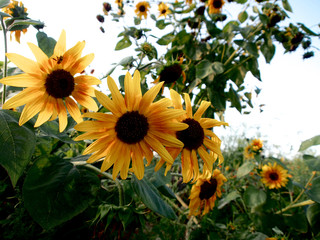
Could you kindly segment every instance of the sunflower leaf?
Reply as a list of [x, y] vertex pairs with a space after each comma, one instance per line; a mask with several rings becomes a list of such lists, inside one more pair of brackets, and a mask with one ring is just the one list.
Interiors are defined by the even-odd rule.
[[27, 127], [27, 125], [21, 126], [20, 127], [18, 123], [19, 119], [19, 113], [7, 110], [0, 110], [0, 164], [5, 168], [9, 175], [13, 186], [15, 186], [18, 180], [23, 173], [26, 167], [30, 161], [35, 148], [36, 140], [35, 136], [34, 131]]
[[51, 57], [53, 53], [55, 45], [56, 45], [56, 40], [50, 37], [48, 37], [46, 33], [42, 32], [39, 31], [36, 35], [38, 43], [39, 48], [49, 57]]
[[311, 205], [310, 205], [307, 210], [306, 215], [309, 223], [314, 234], [315, 235], [317, 235], [320, 231], [320, 204], [316, 204], [318, 203]]
[[144, 177], [142, 180], [138, 180], [133, 174], [132, 180], [131, 178], [131, 183], [134, 190], [144, 204], [153, 211], [161, 215], [170, 219], [176, 219], [177, 217], [172, 208], [163, 200], [159, 194], [158, 190], [147, 180]]
[[299, 152], [301, 152], [307, 149], [312, 146], [319, 145], [320, 145], [320, 135], [316, 135], [318, 136], [315, 136], [302, 142], [299, 149]]
[[305, 154], [304, 153], [303, 158], [305, 162], [308, 166], [311, 171], [320, 171], [320, 158], [312, 156], [312, 155]]
[[312, 200], [317, 202], [320, 203], [320, 177], [316, 177], [318, 178], [314, 178], [312, 182], [312, 185], [310, 189], [306, 191], [306, 193]]
[[50, 229], [63, 223], [84, 211], [95, 199], [95, 197], [100, 187], [100, 181], [97, 175], [83, 166], [75, 166], [71, 163], [59, 158], [53, 158], [43, 157], [38, 159], [28, 172], [23, 187], [23, 197], [25, 206], [33, 219], [37, 222], [45, 229]]
[[0, 8], [3, 8], [7, 6], [8, 4], [9, 6], [10, 0], [0, 0]]

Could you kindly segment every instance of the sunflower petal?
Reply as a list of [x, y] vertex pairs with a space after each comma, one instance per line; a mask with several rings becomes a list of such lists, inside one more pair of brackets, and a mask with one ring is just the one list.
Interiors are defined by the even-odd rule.
[[123, 114], [127, 111], [127, 110], [124, 98], [123, 97], [119, 91], [117, 86], [114, 80], [109, 76], [108, 75], [107, 81], [109, 89], [112, 95], [112, 99], [115, 104], [115, 106], [119, 109], [117, 110]]
[[38, 87], [44, 86], [44, 81], [42, 81], [42, 79], [35, 78], [31, 76], [28, 74], [20, 74], [18, 75], [10, 76], [2, 79], [1, 78], [0, 83], [12, 86], [19, 87]]
[[134, 94], [135, 96], [134, 89], [135, 91], [133, 83], [134, 84], [130, 73], [128, 72], [127, 72], [124, 79], [125, 97], [125, 103], [127, 107], [128, 111], [132, 111], [132, 110], [134, 106], [135, 101]]
[[147, 167], [150, 164], [153, 158], [153, 153], [150, 148], [144, 140], [143, 140], [139, 142], [140, 147], [147, 161]]
[[172, 100], [173, 105], [175, 109], [183, 109], [182, 106], [181, 97], [175, 90], [171, 89], [170, 90], [170, 96]]
[[78, 123], [75, 127], [74, 126], [75, 130], [80, 131], [99, 132], [103, 130], [105, 130], [115, 128], [115, 123], [111, 122], [92, 121], [84, 121], [80, 123]]
[[140, 73], [137, 69], [134, 73], [133, 78], [133, 84], [134, 90], [133, 90], [135, 98], [135, 103], [133, 109], [135, 112], [138, 109], [140, 102], [142, 98], [141, 85], [141, 78]]
[[173, 164], [174, 161], [172, 157], [161, 143], [161, 142], [157, 140], [157, 139], [153, 137], [149, 134], [148, 133], [145, 137], [145, 141], [146, 141], [148, 145], [150, 145], [152, 149], [158, 153], [164, 160], [170, 164]]
[[66, 34], [65, 30], [62, 30], [62, 31], [58, 40], [55, 46], [53, 55], [56, 56], [62, 56], [66, 51]]
[[102, 83], [101, 82], [98, 78], [91, 76], [85, 75], [82, 75], [78, 76], [74, 78], [74, 82], [78, 84], [94, 85], [98, 85]]
[[39, 70], [40, 70], [38, 65], [37, 62], [34, 61], [22, 56], [18, 54], [12, 53], [7, 53], [6, 56], [19, 68], [24, 72], [27, 73], [39, 74]]
[[187, 116], [188, 118], [192, 118], [193, 112], [192, 114], [192, 109], [191, 102], [190, 98], [188, 94], [184, 93], [184, 96], [186, 108]]
[[38, 113], [39, 113], [42, 108], [44, 101], [33, 101], [35, 102], [27, 103], [22, 112], [19, 120], [19, 124], [20, 126], [22, 125], [33, 117]]
[[38, 127], [50, 119], [51, 115], [52, 116], [55, 103], [55, 99], [53, 97], [49, 96], [48, 97], [44, 103], [42, 108], [39, 114], [36, 122], [34, 126], [34, 127]]
[[139, 113], [143, 114], [147, 112], [148, 108], [151, 104], [159, 92], [161, 88], [164, 83], [165, 82], [162, 82], [154, 86], [145, 93], [142, 98], [140, 104], [139, 109]]
[[81, 116], [80, 110], [79, 109], [76, 103], [69, 97], [65, 98], [65, 100], [66, 106], [68, 110], [68, 111], [74, 120], [78, 123], [82, 122], [83, 120]]
[[200, 146], [197, 150], [201, 158], [205, 164], [206, 166], [209, 170], [209, 172], [212, 172], [214, 159], [213, 160], [213, 156], [209, 154], [203, 146]]
[[133, 171], [137, 178], [140, 180], [143, 178], [144, 174], [144, 169], [143, 154], [139, 144], [137, 143], [136, 143], [134, 148], [135, 148], [133, 152], [132, 150], [132, 165]]
[[117, 118], [114, 115], [105, 113], [98, 112], [92, 113], [94, 112], [88, 112], [86, 113], [85, 113], [81, 116], [83, 117], [95, 119], [101, 121], [113, 122], [115, 123], [117, 122]]
[[87, 108], [93, 111], [98, 111], [98, 107], [95, 101], [89, 96], [81, 93], [77, 91], [73, 91], [72, 94], [72, 95], [78, 103], [86, 108]]
[[71, 75], [75, 75], [76, 73], [80, 73], [92, 62], [94, 58], [94, 55], [95, 54], [91, 53], [77, 60], [74, 64], [70, 66], [70, 69], [68, 69], [71, 74]]
[[59, 119], [59, 131], [62, 132], [63, 132], [66, 127], [68, 122], [67, 117], [67, 113], [66, 108], [64, 104], [62, 99], [58, 98], [57, 101], [56, 105], [57, 107], [57, 111]]
[[120, 117], [122, 115], [120, 111], [116, 108], [115, 103], [107, 96], [103, 93], [96, 90], [95, 89], [95, 93], [96, 97], [101, 104], [107, 109], [112, 112], [112, 113], [118, 117]]
[[204, 129], [209, 128], [215, 127], [223, 125], [225, 126], [229, 126], [229, 124], [228, 123], [219, 121], [215, 119], [205, 118], [201, 118], [199, 121], [200, 124]]
[[199, 108], [198, 109], [194, 115], [194, 119], [197, 121], [199, 121], [201, 117], [203, 114], [211, 104], [210, 102], [206, 101], [202, 101]]
[[39, 47], [32, 43], [27, 43], [29, 47], [33, 53], [38, 63], [43, 66], [46, 66], [48, 61], [48, 57]]

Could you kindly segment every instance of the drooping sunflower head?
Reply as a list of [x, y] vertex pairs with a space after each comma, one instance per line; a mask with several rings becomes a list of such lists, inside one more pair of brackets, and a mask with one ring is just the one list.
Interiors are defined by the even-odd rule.
[[96, 121], [85, 121], [75, 126], [75, 130], [87, 132], [76, 138], [76, 140], [93, 139], [98, 139], [85, 150], [84, 154], [93, 153], [88, 160], [89, 164], [103, 158], [101, 171], [106, 171], [113, 165], [113, 178], [116, 178], [119, 172], [122, 179], [126, 179], [128, 174], [129, 168], [136, 175], [138, 179], [142, 179], [144, 175], [144, 156], [149, 165], [153, 158], [153, 151], [157, 152], [164, 161], [172, 165], [174, 160], [164, 147], [181, 147], [184, 145], [169, 132], [180, 130], [187, 128], [186, 124], [176, 122], [173, 120], [185, 113], [183, 110], [169, 108], [172, 104], [170, 100], [165, 98], [157, 102], [153, 102], [161, 88], [163, 83], [158, 84], [142, 95], [140, 83], [140, 74], [137, 70], [132, 78], [128, 72], [124, 80], [125, 94], [124, 98], [117, 88], [116, 84], [112, 78], [108, 77], [107, 82], [112, 95], [112, 99], [102, 93], [96, 91], [97, 100], [107, 109], [112, 113], [87, 113], [83, 115], [89, 118], [96, 119]]
[[281, 166], [276, 163], [275, 163], [272, 165], [269, 161], [268, 165], [265, 165], [262, 167], [261, 178], [262, 183], [266, 185], [269, 189], [278, 189], [282, 187], [285, 187], [288, 181], [288, 179], [289, 175], [287, 170], [286, 170]]
[[142, 17], [143, 15], [146, 20], [147, 16], [147, 12], [149, 11], [150, 6], [148, 2], [146, 1], [141, 1], [143, 2], [139, 2], [136, 6], [135, 12], [137, 16], [141, 19]]
[[54, 120], [57, 116], [59, 119], [59, 128], [61, 132], [67, 127], [67, 110], [76, 122], [82, 122], [81, 114], [76, 102], [90, 110], [97, 111], [98, 107], [92, 98], [94, 95], [94, 89], [91, 85], [101, 84], [101, 81], [95, 77], [84, 75], [74, 76], [80, 73], [90, 64], [94, 57], [92, 53], [81, 58], [81, 54], [86, 42], [79, 42], [72, 48], [66, 51], [66, 34], [63, 30], [50, 58], [38, 47], [31, 43], [28, 44], [38, 62], [36, 62], [14, 53], [8, 53], [7, 57], [25, 73], [20, 75], [10, 76], [0, 80], [2, 84], [19, 87], [26, 87], [23, 91], [11, 98], [3, 105], [3, 109], [8, 109], [17, 107], [26, 104], [21, 114], [19, 124], [23, 124], [39, 113], [35, 126], [36, 128], [49, 120]]
[[221, 187], [227, 180], [223, 174], [217, 169], [215, 169], [212, 174], [208, 171], [207, 171], [200, 175], [196, 183], [192, 187], [189, 199], [190, 199], [189, 208], [190, 209], [189, 216], [193, 215], [196, 216], [202, 212], [202, 216], [206, 214], [215, 207], [215, 203], [217, 196], [221, 198]]
[[223, 6], [225, 2], [224, 0], [209, 0], [207, 6], [208, 4], [209, 10], [209, 14], [216, 14], [220, 13]]
[[109, 15], [108, 14], [111, 10], [112, 8], [110, 3], [106, 2], [104, 2], [103, 5], [103, 11], [105, 15]]
[[[193, 115], [190, 98], [188, 94], [184, 94], [186, 114], [183, 115], [177, 119], [178, 121], [188, 125], [188, 128], [184, 130], [176, 131], [176, 136], [184, 145], [182, 148], [168, 149], [175, 159], [181, 151], [181, 164], [183, 180], [185, 182], [190, 182], [193, 178], [194, 182], [199, 177], [199, 165], [197, 154], [204, 161], [200, 163], [200, 167], [202, 165], [212, 173], [214, 163], [218, 158], [220, 165], [223, 161], [223, 157], [220, 149], [221, 141], [212, 131], [213, 127], [224, 125], [228, 125], [227, 123], [218, 121], [218, 120], [207, 118], [202, 118], [202, 115], [211, 104], [210, 102], [202, 101], [197, 111]], [[173, 103], [174, 108], [179, 109], [183, 109], [180, 95], [171, 88], [170, 93]], [[160, 168], [164, 161], [160, 161], [156, 166], [156, 170]]]
[[164, 16], [165, 18], [168, 14], [172, 13], [171, 12], [168, 5], [162, 2], [158, 5], [159, 14], [160, 12], [159, 17]]

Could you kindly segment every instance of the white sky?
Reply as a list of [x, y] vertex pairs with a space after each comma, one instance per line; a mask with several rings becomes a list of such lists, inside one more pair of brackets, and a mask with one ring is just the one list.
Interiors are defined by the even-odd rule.
[[[302, 52], [283, 54], [283, 49], [278, 46], [276, 55], [270, 64], [265, 64], [264, 58], [260, 59], [262, 83], [249, 76], [246, 80], [248, 86], [258, 86], [263, 89], [258, 98], [254, 100], [255, 105], [265, 104], [264, 110], [261, 114], [257, 106], [250, 115], [240, 115], [235, 109], [228, 109], [226, 113], [226, 121], [231, 125], [228, 130], [222, 128], [216, 131], [219, 136], [226, 136], [233, 133], [244, 133], [245, 137], [251, 138], [260, 137], [270, 146], [279, 146], [279, 151], [286, 155], [296, 155], [301, 142], [316, 135], [320, 134], [320, 117], [319, 110], [320, 96], [319, 92], [320, 86], [320, 52], [316, 50], [316, 57], [306, 60], [302, 60]], [[122, 29], [117, 27], [115, 23], [107, 20], [103, 25], [107, 34], [102, 34], [99, 28], [100, 24], [96, 19], [96, 15], [102, 13], [102, 1], [74, 0], [25, 0], [24, 3], [27, 8], [31, 19], [44, 21], [46, 26], [44, 30], [51, 37], [58, 39], [62, 29], [67, 31], [67, 48], [72, 47], [77, 41], [86, 40], [85, 54], [94, 52], [95, 58], [88, 70], [95, 69], [95, 76], [99, 78], [112, 67], [111, 63], [116, 63], [124, 57], [129, 55], [127, 50], [113, 51], [118, 40], [117, 35]], [[320, 8], [320, 0], [289, 0], [295, 14], [290, 15], [292, 22], [303, 22], [314, 31], [319, 32], [320, 16], [318, 12]], [[36, 43], [36, 31], [30, 26], [28, 33], [21, 37], [21, 44], [17, 44], [13, 41], [9, 43], [8, 51], [18, 53], [30, 58], [34, 58], [27, 47], [26, 42]], [[148, 19], [146, 24], [154, 26], [154, 20]], [[320, 49], [320, 40], [316, 44]], [[273, 152], [278, 152], [277, 148], [273, 148]], [[109, 1], [115, 8], [114, 1]], [[229, 12], [227, 8], [228, 2], [224, 8]], [[0, 57], [3, 56], [1, 48]], [[112, 76], [117, 79], [117, 75]], [[223, 143], [227, 146], [228, 142]], [[127, 13], [132, 10], [128, 9]]]

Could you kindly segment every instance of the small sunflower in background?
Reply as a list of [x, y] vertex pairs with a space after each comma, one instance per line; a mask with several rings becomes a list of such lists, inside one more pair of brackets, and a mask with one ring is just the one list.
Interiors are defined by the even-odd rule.
[[143, 15], [146, 20], [147, 16], [147, 12], [149, 11], [150, 6], [148, 2], [146, 1], [141, 1], [143, 2], [139, 2], [136, 6], [135, 12], [137, 16], [138, 16], [141, 20]]
[[200, 214], [204, 215], [214, 208], [217, 196], [221, 198], [221, 187], [227, 180], [223, 174], [217, 169], [215, 169], [212, 174], [208, 171], [206, 171], [202, 174], [198, 178], [196, 183], [192, 186], [190, 195], [189, 200], [190, 198], [189, 209], [190, 209], [189, 216], [196, 216]]
[[98, 110], [97, 103], [93, 100], [94, 94], [94, 89], [91, 85], [101, 84], [100, 80], [92, 76], [85, 75], [75, 76], [75, 74], [80, 73], [92, 62], [95, 54], [89, 54], [81, 58], [81, 54], [85, 46], [85, 41], [79, 42], [69, 50], [66, 50], [66, 34], [63, 30], [55, 47], [53, 54], [50, 58], [37, 46], [31, 43], [27, 43], [35, 56], [37, 62], [14, 53], [8, 53], [7, 57], [25, 73], [4, 78], [0, 80], [0, 83], [17, 87], [25, 87], [25, 89], [5, 102], [2, 108], [7, 109], [14, 108], [25, 105], [19, 120], [19, 126], [23, 124], [39, 113], [38, 117], [35, 123], [35, 128], [49, 120], [53, 120], [58, 117], [59, 119], [59, 129], [61, 133], [67, 127], [67, 110], [76, 122], [82, 122], [82, 117], [77, 102], [84, 107], [94, 111]]
[[115, 2], [118, 6], [119, 7], [123, 7], [123, 0], [115, 0]]
[[186, 3], [190, 5], [192, 4], [193, 0], [186, 0]]
[[109, 15], [108, 14], [112, 9], [111, 4], [107, 2], [104, 2], [103, 5], [103, 12], [105, 15]]
[[261, 153], [263, 149], [263, 141], [260, 139], [254, 139], [245, 147], [244, 151], [244, 155], [245, 159], [254, 159], [255, 156], [261, 154]]
[[113, 171], [112, 175], [115, 180], [119, 172], [122, 179], [126, 179], [131, 164], [131, 171], [135, 174], [138, 179], [142, 179], [144, 175], [144, 156], [149, 165], [153, 158], [153, 151], [157, 152], [162, 159], [170, 165], [172, 165], [174, 160], [165, 147], [183, 147], [183, 143], [167, 132], [185, 130], [189, 125], [173, 121], [182, 115], [186, 111], [176, 109], [168, 108], [173, 105], [170, 99], [164, 98], [156, 102], [153, 102], [161, 88], [163, 83], [158, 84], [142, 95], [140, 81], [140, 74], [137, 70], [132, 77], [128, 72], [124, 78], [125, 98], [121, 95], [114, 80], [109, 76], [107, 79], [108, 86], [111, 92], [112, 100], [103, 93], [96, 91], [96, 96], [99, 102], [112, 113], [87, 113], [82, 116], [94, 119], [97, 121], [85, 121], [75, 126], [75, 130], [86, 132], [74, 140], [98, 139], [86, 148], [83, 154], [88, 154], [93, 153], [86, 162], [91, 163], [103, 158], [101, 169], [102, 172], [106, 171], [113, 165]]
[[209, 8], [209, 14], [216, 14], [221, 13], [222, 8], [225, 3], [225, 1], [223, 0], [209, 0], [207, 5]]
[[263, 165], [262, 170], [262, 172], [260, 174], [262, 178], [261, 179], [262, 183], [266, 185], [269, 189], [278, 189], [282, 187], [285, 187], [288, 181], [288, 177], [289, 177], [288, 171], [281, 166], [276, 163], [275, 163], [272, 165], [269, 161], [268, 165]]
[[168, 14], [172, 13], [171, 12], [168, 5], [162, 2], [158, 5], [159, 14], [160, 13], [159, 17], [164, 16], [165, 18]]
[[[185, 92], [184, 96], [186, 109], [186, 113], [177, 119], [179, 122], [187, 124], [188, 128], [184, 130], [176, 131], [176, 136], [185, 146], [178, 148], [166, 147], [175, 160], [179, 154], [182, 153], [181, 158], [181, 162], [183, 182], [190, 182], [193, 178], [194, 182], [199, 177], [199, 166], [197, 153], [203, 161], [205, 168], [212, 172], [214, 162], [219, 158], [219, 164], [221, 164], [224, 159], [220, 150], [221, 140], [212, 132], [212, 128], [223, 125], [228, 126], [226, 122], [221, 122], [215, 119], [206, 118], [202, 118], [203, 113], [207, 110], [211, 103], [206, 101], [202, 101], [197, 111], [193, 115], [190, 97]], [[183, 109], [180, 95], [171, 88], [170, 95], [175, 109]], [[166, 162], [162, 159], [160, 159], [155, 168], [156, 172]], [[171, 165], [167, 163], [166, 172], [171, 168]]]
[[[27, 8], [25, 8], [23, 3], [18, 1], [12, 0], [9, 5], [5, 7], [2, 9], [3, 11], [4, 12], [11, 15], [12, 17], [12, 22], [9, 21], [9, 25], [10, 24], [15, 20], [21, 20], [30, 19], [26, 16], [28, 15], [27, 10]], [[12, 40], [12, 35], [14, 32], [15, 38], [15, 40], [19, 43], [20, 43], [21, 33], [25, 34], [27, 32], [27, 28], [23, 28], [25, 29], [10, 30], [11, 32], [10, 36], [10, 40]]]

